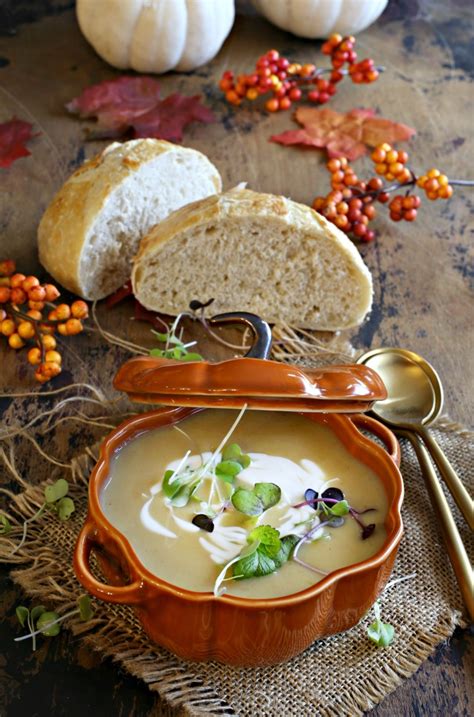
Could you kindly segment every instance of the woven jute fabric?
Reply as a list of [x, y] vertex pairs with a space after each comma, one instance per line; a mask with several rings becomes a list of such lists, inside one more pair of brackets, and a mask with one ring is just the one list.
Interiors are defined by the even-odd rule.
[[[451, 635], [456, 625], [463, 624], [461, 597], [438, 530], [413, 450], [403, 441], [401, 467], [405, 482], [406, 494], [403, 511], [405, 531], [390, 583], [380, 598], [383, 619], [396, 627], [396, 639], [390, 647], [380, 650], [368, 640], [366, 630], [373, 617], [371, 612], [350, 632], [316, 642], [305, 652], [286, 664], [269, 668], [236, 668], [214, 663], [185, 663], [165, 650], [150, 643], [130, 608], [95, 602], [95, 616], [89, 624], [72, 620], [65, 624], [87, 643], [118, 662], [126, 670], [144, 681], [162, 697], [168, 714], [263, 716], [271, 717], [313, 715], [330, 716], [357, 715], [377, 704], [405, 678], [412, 674], [440, 642]], [[22, 481], [22, 492], [9, 494], [9, 515], [15, 528], [8, 537], [0, 539], [0, 559], [14, 564], [11, 576], [35, 602], [40, 601], [61, 613], [70, 610], [82, 592], [71, 567], [74, 544], [86, 515], [88, 477], [99, 449], [97, 444], [73, 461], [66, 476], [71, 484], [70, 493], [77, 506], [72, 519], [64, 523], [49, 519], [30, 522], [24, 546], [11, 556], [12, 549], [19, 540], [23, 521], [33, 515], [41, 504], [44, 486], [31, 486]], [[472, 488], [472, 459], [474, 443], [473, 435], [447, 423], [433, 432], [467, 486]], [[465, 543], [472, 552], [472, 537], [457, 514], [459, 526]], [[12, 456], [5, 455], [10, 468], [14, 468]]]

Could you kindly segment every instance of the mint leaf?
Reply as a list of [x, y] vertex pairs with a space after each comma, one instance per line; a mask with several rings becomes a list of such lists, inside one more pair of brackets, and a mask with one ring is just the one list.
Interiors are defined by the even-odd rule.
[[293, 550], [297, 543], [299, 542], [300, 538], [293, 534], [289, 534], [291, 535], [284, 536], [280, 541], [281, 544], [278, 552], [274, 558], [277, 568], [281, 567], [282, 565], [290, 559]]
[[252, 543], [256, 540], [259, 540], [261, 545], [265, 547], [268, 554], [272, 556], [278, 554], [281, 546], [281, 542], [278, 530], [268, 525], [265, 525], [254, 528], [247, 537], [247, 541]]
[[258, 526], [249, 533], [247, 540], [257, 542], [258, 548], [250, 555], [244, 556], [242, 551], [240, 560], [234, 563], [232, 569], [234, 577], [243, 579], [255, 577], [259, 577], [271, 574], [281, 567], [289, 558], [294, 547], [299, 540], [298, 536], [290, 535], [280, 538], [278, 530], [270, 526]]
[[254, 487], [254, 493], [261, 499], [263, 506], [263, 510], [267, 510], [268, 508], [272, 507], [278, 503], [281, 497], [281, 490], [278, 485], [270, 482], [263, 482], [261, 483], [256, 483]]

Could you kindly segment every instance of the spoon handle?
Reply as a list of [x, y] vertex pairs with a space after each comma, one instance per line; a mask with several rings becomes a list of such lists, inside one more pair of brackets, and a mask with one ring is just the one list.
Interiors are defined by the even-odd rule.
[[437, 466], [460, 511], [467, 522], [471, 530], [474, 530], [474, 504], [468, 492], [457, 474], [451, 465], [446, 456], [430, 432], [424, 428], [418, 429], [418, 431]]
[[408, 431], [397, 431], [398, 435], [406, 438], [412, 443], [422, 470], [433, 508], [438, 521], [452, 566], [456, 576], [460, 590], [470, 618], [474, 621], [474, 605], [473, 572], [465, 548], [442, 488], [432, 464], [427, 450], [417, 435]]

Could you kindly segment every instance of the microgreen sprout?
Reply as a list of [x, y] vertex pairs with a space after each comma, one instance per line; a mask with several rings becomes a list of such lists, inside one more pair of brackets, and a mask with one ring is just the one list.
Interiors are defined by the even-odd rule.
[[373, 606], [375, 616], [375, 620], [367, 629], [367, 634], [370, 640], [374, 642], [379, 647], [386, 647], [391, 644], [394, 638], [395, 630], [393, 626], [387, 623], [382, 623], [381, 616], [380, 605], [378, 601]]
[[231, 500], [234, 508], [240, 512], [250, 516], [259, 516], [265, 511], [278, 503], [281, 497], [281, 490], [278, 485], [268, 482], [263, 482], [254, 484], [253, 489], [238, 488], [233, 494]]
[[24, 521], [23, 528], [23, 534], [19, 544], [15, 547], [11, 553], [12, 555], [23, 546], [26, 539], [28, 524], [39, 518], [47, 511], [55, 513], [61, 521], [65, 521], [69, 519], [75, 509], [74, 501], [68, 495], [69, 487], [68, 482], [62, 478], [50, 485], [46, 486], [44, 493], [44, 502], [33, 516]]
[[359, 517], [364, 514], [376, 510], [373, 508], [369, 508], [362, 511], [359, 511], [352, 507], [344, 497], [343, 492], [338, 488], [327, 488], [318, 498], [318, 493], [312, 489], [307, 489], [304, 496], [305, 500], [293, 506], [293, 508], [300, 508], [306, 505], [313, 507], [318, 513], [326, 518], [333, 516], [344, 516], [348, 514], [357, 522], [361, 529], [361, 538], [364, 540], [370, 537], [374, 532], [376, 527], [375, 523], [366, 525]]
[[165, 333], [152, 330], [152, 333], [157, 337], [160, 342], [165, 344], [165, 348], [161, 349], [155, 348], [150, 350], [150, 355], [153, 357], [173, 359], [183, 361], [202, 361], [203, 357], [198, 353], [188, 351], [189, 348], [196, 345], [198, 341], [192, 341], [185, 344], [182, 340], [182, 330], [179, 336], [176, 333], [178, 325], [183, 315], [179, 314], [175, 319], [168, 332]]
[[77, 601], [77, 608], [61, 616], [57, 613], [53, 611], [47, 611], [43, 605], [39, 605], [34, 607], [30, 610], [24, 606], [18, 606], [16, 609], [16, 615], [22, 627], [27, 626], [29, 630], [28, 634], [15, 638], [15, 642], [19, 642], [31, 638], [33, 652], [36, 648], [36, 639], [37, 635], [41, 634], [48, 637], [53, 637], [59, 634], [61, 628], [60, 623], [66, 619], [75, 615], [79, 615], [81, 620], [85, 622], [91, 619], [93, 612], [89, 595], [83, 595]]

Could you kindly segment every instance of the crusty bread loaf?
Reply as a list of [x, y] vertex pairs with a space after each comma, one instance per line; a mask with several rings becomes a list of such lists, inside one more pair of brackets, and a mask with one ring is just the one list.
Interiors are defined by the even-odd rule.
[[50, 274], [63, 286], [87, 299], [100, 299], [120, 287], [130, 276], [132, 258], [136, 252], [141, 238], [152, 226], [166, 217], [174, 210], [193, 201], [221, 191], [221, 179], [217, 170], [205, 156], [195, 150], [154, 139], [141, 139], [122, 143], [113, 143], [99, 155], [89, 160], [73, 174], [55, 196], [43, 216], [39, 226], [38, 237], [40, 261]]
[[358, 325], [370, 309], [372, 298], [372, 282], [370, 273], [352, 242], [337, 228], [310, 208], [282, 197], [237, 188], [226, 193], [199, 201], [181, 208], [151, 230], [142, 241], [132, 270], [132, 280], [135, 297], [147, 308], [169, 314], [175, 314], [187, 307], [190, 300], [214, 297], [213, 312], [244, 310], [255, 312], [273, 324], [282, 321], [294, 326], [323, 330], [337, 330]]

